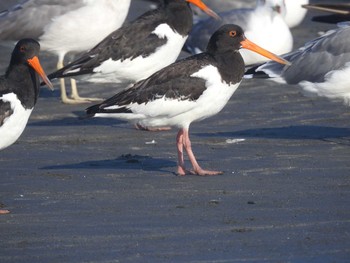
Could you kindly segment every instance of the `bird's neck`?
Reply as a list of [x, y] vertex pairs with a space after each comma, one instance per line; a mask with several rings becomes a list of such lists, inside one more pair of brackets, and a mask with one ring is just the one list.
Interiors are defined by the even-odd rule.
[[177, 2], [169, 4], [165, 8], [166, 18], [169, 24], [173, 29], [173, 30], [177, 32], [183, 36], [187, 36], [189, 33], [192, 27], [193, 23], [193, 16], [192, 11], [188, 3], [184, 2]]
[[217, 54], [213, 55], [215, 60], [217, 64], [217, 67], [222, 77], [222, 80], [226, 82], [227, 83], [235, 83], [240, 82], [243, 77], [245, 69], [244, 61], [239, 51], [234, 51], [230, 50], [230, 51], [219, 53], [215, 53]]
[[27, 65], [20, 64], [13, 66], [9, 66], [5, 74], [5, 78], [12, 83], [13, 90], [21, 100], [26, 106], [26, 108], [32, 108], [35, 104], [37, 100], [39, 95], [40, 85], [39, 77], [37, 73], [30, 67]]

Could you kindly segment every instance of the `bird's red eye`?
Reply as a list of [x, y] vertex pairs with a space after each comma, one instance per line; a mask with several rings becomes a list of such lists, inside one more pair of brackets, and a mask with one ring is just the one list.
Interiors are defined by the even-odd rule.
[[27, 49], [23, 46], [21, 46], [20, 49], [21, 52], [25, 52], [26, 50]]
[[235, 37], [237, 34], [237, 32], [235, 31], [230, 31], [229, 34], [230, 37]]

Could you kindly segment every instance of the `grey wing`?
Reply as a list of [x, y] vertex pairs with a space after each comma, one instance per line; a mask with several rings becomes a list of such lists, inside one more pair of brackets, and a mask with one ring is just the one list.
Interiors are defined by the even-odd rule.
[[53, 18], [80, 7], [83, 5], [83, 0], [72, 1], [66, 0], [24, 0], [10, 7], [0, 13], [0, 39], [5, 40], [18, 40], [22, 38], [38, 38], [43, 34], [43, 30], [46, 25], [50, 23]]
[[282, 77], [289, 84], [297, 84], [302, 81], [323, 82], [327, 73], [333, 70], [340, 69], [350, 62], [350, 47], [349, 43], [350, 37], [350, 25], [339, 29], [329, 31], [324, 35], [316, 39], [305, 44], [305, 46], [293, 52], [287, 54], [282, 57], [291, 62], [291, 66], [286, 66], [273, 62], [268, 62], [263, 64], [254, 71], [258, 72], [263, 72], [270, 77]]
[[236, 9], [230, 11], [219, 13], [219, 16], [223, 19], [217, 20], [213, 18], [202, 19], [195, 24], [186, 42], [186, 49], [189, 50], [192, 54], [196, 54], [205, 51], [210, 38], [213, 33], [221, 26], [225, 24], [236, 24], [242, 27], [243, 30], [245, 30], [248, 23], [249, 15], [253, 9]]
[[288, 84], [296, 84], [304, 80], [314, 82], [323, 82], [327, 73], [331, 71], [343, 68], [346, 64], [350, 62], [350, 26], [327, 32], [324, 36], [323, 36], [307, 44], [300, 53], [295, 54], [289, 59], [293, 64], [282, 73]]

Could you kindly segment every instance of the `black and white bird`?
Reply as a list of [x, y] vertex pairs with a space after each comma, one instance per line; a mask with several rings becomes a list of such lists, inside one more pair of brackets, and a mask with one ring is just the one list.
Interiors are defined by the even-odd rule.
[[297, 85], [301, 87], [304, 94], [311, 97], [320, 96], [333, 100], [338, 100], [342, 101], [350, 107], [350, 22], [342, 23], [339, 28], [329, 31], [323, 35], [307, 43], [301, 48], [288, 54], [281, 56], [292, 63], [290, 67], [285, 67], [273, 62], [268, 62], [248, 70], [245, 75], [246, 78], [269, 78], [274, 81], [280, 83], [284, 83], [292, 85]]
[[238, 50], [243, 47], [254, 51], [284, 64], [288, 62], [261, 48], [248, 40], [239, 26], [229, 24], [223, 26], [213, 34], [205, 52], [176, 62], [158, 71], [148, 78], [138, 82], [131, 87], [121, 92], [101, 103], [90, 107], [86, 110], [87, 116], [120, 118], [147, 127], [155, 127], [175, 126], [179, 128], [177, 136], [178, 165], [177, 170], [178, 175], [184, 175], [190, 172], [185, 167], [183, 152], [185, 148], [193, 168], [191, 173], [199, 175], [216, 175], [222, 172], [201, 169], [192, 150], [189, 135], [189, 127], [192, 122], [202, 120], [212, 116], [221, 111], [240, 84], [244, 73], [244, 62]]
[[132, 22], [123, 26], [109, 35], [92, 49], [77, 59], [56, 72], [48, 75], [49, 79], [85, 75], [85, 80], [97, 83], [119, 82], [124, 83], [133, 83], [149, 76], [158, 70], [174, 62], [177, 58], [183, 46], [192, 27], [193, 21], [193, 17], [189, 2], [199, 7], [209, 15], [217, 18], [216, 13], [210, 9], [200, 0], [164, 0], [164, 4], [155, 10], [147, 12]]
[[46, 75], [40, 64], [38, 57], [40, 47], [38, 42], [32, 39], [21, 39], [16, 45], [12, 54], [10, 63], [6, 71], [5, 75], [0, 77], [0, 151], [14, 143], [20, 136], [24, 130], [33, 109], [38, 99], [40, 86], [39, 76], [52, 89], [54, 88]]

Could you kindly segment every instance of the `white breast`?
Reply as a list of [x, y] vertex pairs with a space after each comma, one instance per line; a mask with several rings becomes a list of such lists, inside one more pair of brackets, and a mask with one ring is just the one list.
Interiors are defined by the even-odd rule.
[[321, 83], [305, 81], [300, 82], [299, 84], [303, 89], [304, 94], [308, 96], [319, 96], [326, 97], [333, 100], [341, 100], [348, 106], [350, 106], [350, 78], [349, 80], [350, 72], [350, 62], [348, 62], [344, 68], [328, 72], [325, 76], [325, 81]]
[[3, 124], [0, 128], [0, 150], [4, 149], [14, 143], [20, 136], [24, 130], [33, 109], [25, 109], [14, 93], [8, 93], [10, 94], [3, 95], [0, 99], [6, 102], [11, 102], [11, 109], [13, 110], [13, 114], [4, 120]]

